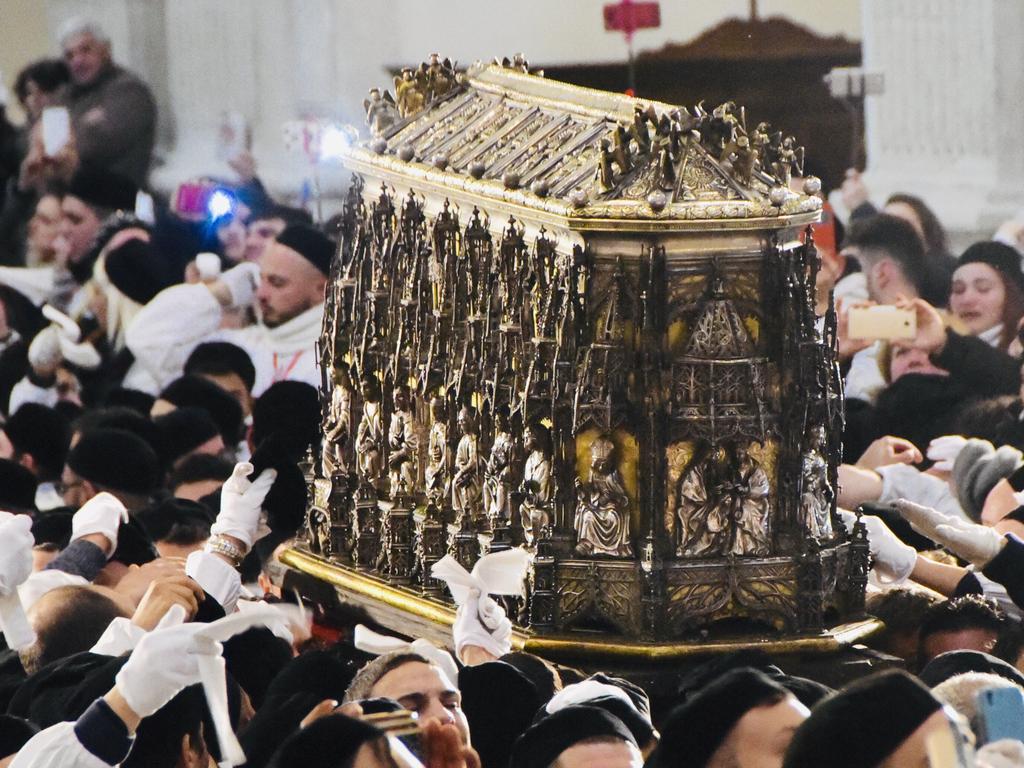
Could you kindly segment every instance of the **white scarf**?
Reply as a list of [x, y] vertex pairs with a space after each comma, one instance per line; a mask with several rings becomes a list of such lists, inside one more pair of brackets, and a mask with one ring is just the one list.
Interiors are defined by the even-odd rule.
[[254, 344], [262, 346], [271, 352], [287, 354], [308, 351], [313, 353], [322, 330], [324, 305], [320, 303], [282, 324], [272, 328], [266, 326], [262, 323], [252, 326], [246, 330]]

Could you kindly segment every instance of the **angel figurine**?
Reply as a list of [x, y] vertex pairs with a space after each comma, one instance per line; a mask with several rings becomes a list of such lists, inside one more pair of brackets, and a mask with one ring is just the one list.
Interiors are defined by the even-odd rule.
[[377, 87], [369, 90], [369, 97], [362, 102], [366, 113], [366, 120], [369, 127], [374, 136], [380, 136], [401, 119], [396, 103], [390, 92], [386, 90], [382, 93]]

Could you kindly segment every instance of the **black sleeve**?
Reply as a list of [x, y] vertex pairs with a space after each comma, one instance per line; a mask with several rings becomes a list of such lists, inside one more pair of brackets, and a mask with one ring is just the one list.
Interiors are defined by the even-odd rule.
[[963, 336], [947, 329], [947, 341], [943, 351], [931, 357], [934, 363], [948, 371], [958, 381], [962, 383], [976, 396], [986, 397], [1019, 393], [1021, 383], [1020, 364], [1015, 358], [975, 337]]
[[1011, 599], [1018, 607], [1024, 608], [1024, 541], [1011, 534], [1006, 534], [1007, 544], [982, 571], [983, 575], [1003, 586]]

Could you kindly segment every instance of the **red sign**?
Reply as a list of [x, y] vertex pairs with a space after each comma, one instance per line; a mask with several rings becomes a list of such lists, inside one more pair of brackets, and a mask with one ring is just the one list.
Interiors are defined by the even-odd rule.
[[627, 39], [631, 39], [634, 32], [639, 29], [650, 28], [656, 28], [660, 26], [660, 6], [658, 2], [634, 2], [630, 0], [621, 0], [621, 2], [603, 6], [603, 12], [605, 29], [609, 31], [621, 31], [626, 35]]

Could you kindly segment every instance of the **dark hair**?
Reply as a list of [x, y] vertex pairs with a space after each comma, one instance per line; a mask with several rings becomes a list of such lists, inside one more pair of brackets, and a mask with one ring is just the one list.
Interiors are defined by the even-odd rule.
[[918, 630], [926, 616], [933, 607], [943, 601], [933, 593], [913, 588], [900, 587], [873, 594], [868, 597], [865, 607], [867, 613], [883, 621], [887, 632], [906, 632]]
[[46, 624], [40, 621], [40, 611], [36, 613], [35, 629], [37, 637], [35, 644], [20, 652], [23, 667], [31, 675], [44, 666], [60, 659], [88, 650], [96, 643], [113, 620], [124, 615], [118, 605], [110, 598], [88, 587], [74, 586], [64, 586], [50, 591], [40, 599], [60, 604], [45, 611]]
[[924, 246], [926, 251], [948, 253], [948, 239], [944, 228], [934, 213], [924, 202], [921, 198], [911, 195], [897, 192], [889, 197], [885, 204], [904, 204], [911, 208], [920, 223], [924, 236]]
[[271, 204], [260, 209], [250, 217], [249, 224], [260, 220], [279, 219], [283, 221], [286, 226], [292, 224], [304, 224], [312, 226], [314, 223], [312, 216], [308, 211], [299, 208], [278, 204]]
[[243, 348], [229, 342], [216, 341], [199, 344], [192, 352], [185, 363], [183, 372], [187, 375], [218, 375], [237, 374], [247, 389], [251, 394], [255, 381], [255, 369], [250, 356]]
[[869, 270], [869, 263], [888, 257], [898, 264], [905, 277], [920, 291], [925, 282], [927, 266], [923, 244], [912, 226], [907, 222], [897, 217], [885, 214], [879, 214], [863, 220], [856, 221], [849, 230], [843, 247], [856, 247], [858, 251], [858, 258], [866, 274]]
[[85, 411], [71, 423], [72, 432], [81, 435], [99, 429], [119, 429], [131, 432], [142, 438], [152, 447], [159, 444], [159, 437], [155, 426], [151, 420], [134, 409], [123, 406], [112, 406]]
[[154, 714], [142, 721], [137, 731], [132, 748], [128, 756], [120, 765], [124, 768], [174, 768], [178, 763], [181, 753], [183, 737], [188, 736], [192, 745], [207, 747], [213, 741], [212, 730], [204, 730], [204, 723], [209, 720], [208, 709], [201, 685], [195, 685], [185, 688]]
[[397, 651], [383, 654], [365, 664], [355, 675], [345, 692], [344, 701], [349, 702], [372, 697], [372, 689], [380, 679], [393, 670], [408, 663], [415, 662], [436, 666], [433, 662], [420, 654], [408, 651]]
[[992, 601], [976, 595], [967, 595], [960, 597], [946, 600], [931, 607], [925, 615], [920, 627], [919, 652], [919, 659], [923, 662], [927, 661], [924, 652], [924, 644], [930, 636], [945, 632], [955, 632], [969, 630], [988, 630], [999, 636], [1010, 627], [1010, 621], [1006, 613]]
[[167, 488], [173, 492], [182, 484], [197, 482], [205, 480], [215, 480], [226, 481], [233, 471], [233, 463], [219, 456], [208, 454], [192, 454], [184, 459], [180, 464], [171, 474], [167, 483]]
[[53, 92], [70, 82], [70, 73], [64, 61], [60, 59], [40, 59], [26, 66], [17, 75], [14, 86], [14, 91], [20, 103], [24, 104], [28, 96], [28, 83], [33, 82], [41, 90], [47, 93]]

